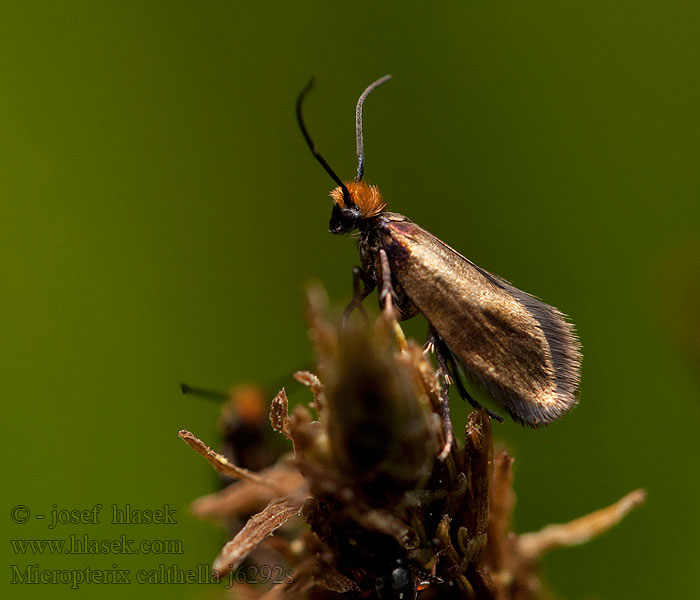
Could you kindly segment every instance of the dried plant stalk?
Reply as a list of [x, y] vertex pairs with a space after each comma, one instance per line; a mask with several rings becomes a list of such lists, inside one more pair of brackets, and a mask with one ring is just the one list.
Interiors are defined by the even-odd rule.
[[613, 504], [604, 508], [564, 524], [557, 524], [549, 525], [537, 532], [521, 535], [518, 539], [518, 550], [525, 557], [534, 560], [550, 550], [586, 543], [596, 536], [606, 531], [618, 523], [632, 510], [644, 502], [647, 492], [641, 488], [628, 494]]
[[244, 468], [239, 467], [233, 464], [222, 455], [214, 451], [205, 444], [190, 432], [186, 430], [181, 430], [178, 435], [186, 443], [201, 455], [220, 473], [236, 479], [242, 479], [278, 490], [280, 489], [274, 480], [267, 480], [256, 473]]
[[277, 529], [287, 522], [290, 518], [299, 514], [302, 503], [288, 498], [271, 502], [264, 510], [250, 518], [246, 524], [236, 536], [224, 546], [220, 554], [214, 562], [213, 568], [221, 577], [231, 570], [236, 569], [249, 553]]

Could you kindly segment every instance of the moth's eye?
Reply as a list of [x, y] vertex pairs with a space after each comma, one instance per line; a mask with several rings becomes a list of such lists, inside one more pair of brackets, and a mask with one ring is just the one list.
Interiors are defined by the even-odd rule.
[[361, 216], [361, 212], [357, 206], [340, 208], [339, 204], [334, 204], [330, 224], [330, 230], [332, 233], [341, 234], [351, 231], [356, 228]]

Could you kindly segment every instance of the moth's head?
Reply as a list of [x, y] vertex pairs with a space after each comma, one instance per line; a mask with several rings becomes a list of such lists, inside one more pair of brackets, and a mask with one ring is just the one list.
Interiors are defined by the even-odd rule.
[[377, 188], [362, 182], [364, 171], [364, 158], [362, 124], [362, 110], [365, 99], [372, 91], [390, 79], [391, 75], [386, 75], [368, 86], [358, 100], [356, 107], [356, 139], [358, 160], [357, 175], [353, 181], [343, 182], [318, 151], [315, 146], [308, 132], [302, 116], [302, 106], [304, 98], [313, 86], [313, 78], [300, 94], [297, 100], [296, 109], [297, 120], [303, 135], [312, 154], [330, 176], [339, 185], [329, 193], [334, 202], [329, 227], [329, 231], [334, 234], [344, 234], [350, 232], [359, 227], [360, 223], [381, 213], [386, 205], [383, 201]]
[[329, 231], [334, 234], [345, 234], [359, 227], [360, 222], [378, 215], [385, 209], [386, 204], [383, 200], [379, 191], [376, 187], [362, 182], [352, 181], [337, 187], [331, 191], [330, 195], [334, 202], [329, 227]]

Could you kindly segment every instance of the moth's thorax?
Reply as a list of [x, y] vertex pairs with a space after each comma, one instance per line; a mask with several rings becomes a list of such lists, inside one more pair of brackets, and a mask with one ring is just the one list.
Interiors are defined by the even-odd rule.
[[[361, 182], [351, 181], [344, 183], [350, 195], [350, 200], [359, 208], [362, 219], [371, 218], [378, 215], [385, 209], [386, 205], [377, 187]], [[331, 199], [342, 209], [345, 208], [345, 200], [341, 187], [337, 187], [330, 192]]]
[[[383, 268], [380, 251], [385, 251], [390, 262], [404, 258], [409, 253], [394, 242], [391, 228], [416, 227], [406, 216], [397, 213], [387, 212], [382, 212], [376, 216], [364, 220], [359, 223], [359, 233], [358, 246], [363, 270], [376, 285], [381, 285]], [[403, 321], [412, 317], [418, 313], [418, 309], [406, 293], [398, 280], [392, 277], [392, 286], [394, 306], [398, 311], [398, 318]]]

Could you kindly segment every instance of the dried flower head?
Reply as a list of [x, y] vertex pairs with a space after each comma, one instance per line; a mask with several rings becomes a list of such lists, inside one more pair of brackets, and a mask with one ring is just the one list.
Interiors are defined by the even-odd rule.
[[317, 352], [319, 377], [306, 371], [295, 374], [296, 379], [312, 390], [313, 406], [297, 406], [290, 412], [284, 388], [273, 400], [269, 411], [272, 428], [291, 441], [294, 453], [280, 457], [276, 463], [256, 473], [236, 466], [184, 430], [179, 435], [221, 472], [240, 480], [217, 493], [200, 499], [192, 506], [195, 514], [230, 524], [250, 515], [246, 523], [224, 547], [212, 566], [222, 577], [248, 560], [267, 566], [285, 565], [292, 575], [269, 589], [259, 586], [233, 588], [242, 597], [289, 598], [416, 598], [527, 599], [541, 597], [537, 568], [538, 559], [546, 550], [584, 542], [610, 527], [644, 499], [644, 491], [633, 492], [614, 505], [564, 525], [551, 525], [538, 532], [518, 536], [509, 529], [514, 504], [512, 458], [504, 450], [494, 454], [489, 415], [482, 409], [469, 414], [463, 445], [448, 441], [452, 433], [441, 420], [440, 382], [430, 361], [413, 341], [406, 342], [389, 311], [371, 325], [339, 327], [327, 320], [324, 295], [317, 288], [309, 293], [309, 329]]

